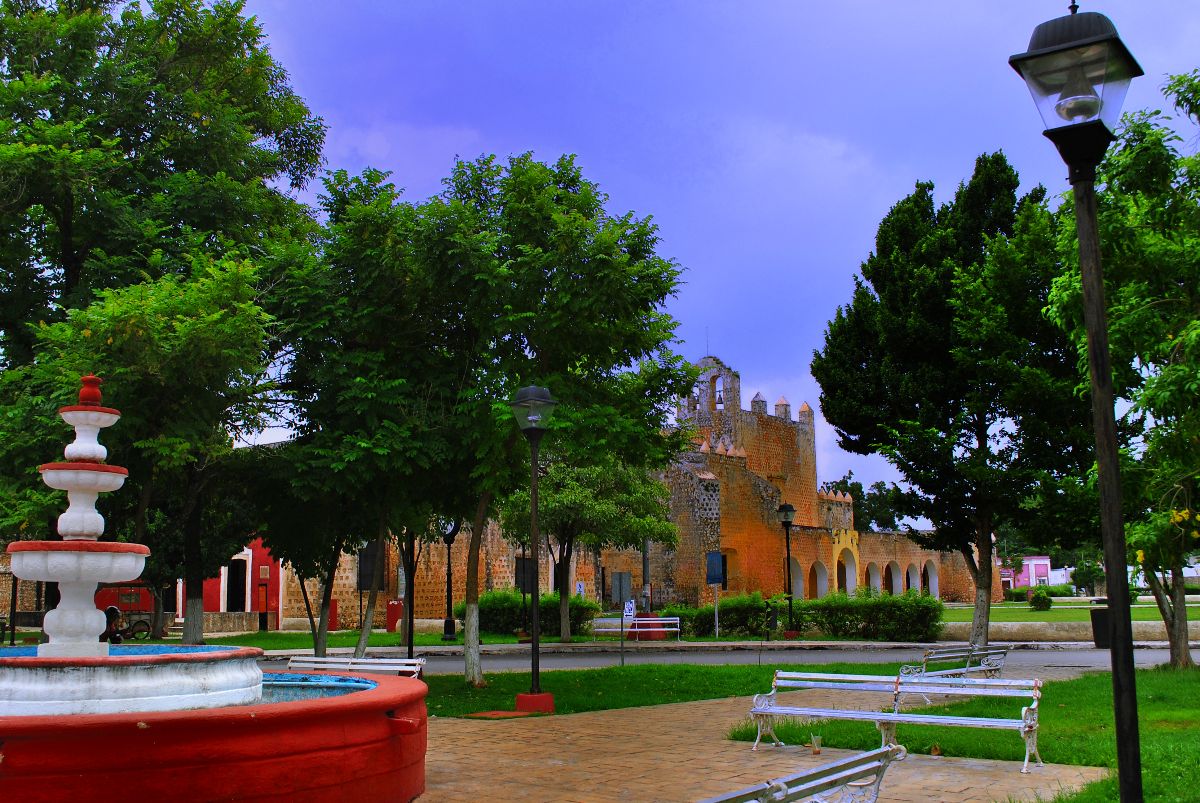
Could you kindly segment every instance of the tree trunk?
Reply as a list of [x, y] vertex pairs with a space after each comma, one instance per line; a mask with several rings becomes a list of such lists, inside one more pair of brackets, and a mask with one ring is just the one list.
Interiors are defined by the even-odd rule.
[[343, 544], [339, 540], [334, 546], [330, 560], [326, 567], [326, 574], [322, 581], [322, 594], [320, 612], [317, 630], [314, 636], [314, 656], [326, 656], [329, 619], [334, 580]]
[[299, 585], [311, 633], [315, 644], [318, 627], [317, 622], [314, 616], [310, 598], [307, 587], [307, 578], [301, 576], [297, 573], [296, 577]]
[[1154, 567], [1146, 566], [1144, 573], [1157, 604], [1167, 632], [1170, 654], [1170, 665], [1175, 668], [1195, 668], [1190, 652], [1184, 581], [1181, 566], [1171, 568], [1170, 587], [1165, 589]]
[[414, 606], [415, 600], [415, 569], [417, 561], [416, 550], [417, 531], [411, 527], [405, 528], [403, 556], [406, 579], [405, 608], [404, 614], [407, 621], [407, 631], [404, 635], [408, 658], [414, 658], [414, 638], [415, 616]]
[[988, 642], [993, 571], [990, 519], [986, 519], [977, 526], [975, 541], [975, 555], [969, 548], [962, 551], [975, 585], [975, 594], [970, 641], [977, 646], [986, 646]]
[[165, 634], [166, 628], [164, 621], [164, 608], [162, 596], [163, 591], [161, 587], [152, 586], [148, 589], [152, 599], [152, 611], [150, 623], [151, 627], [151, 637], [156, 639], [161, 637]]
[[570, 569], [572, 558], [574, 538], [568, 537], [561, 547], [557, 569], [560, 600], [559, 604], [560, 622], [560, 642], [565, 643], [570, 643], [572, 638], [570, 619], [570, 603], [571, 599], [570, 578]]
[[486, 685], [482, 674], [479, 623], [479, 561], [483, 531], [486, 524], [486, 516], [492, 502], [493, 496], [491, 492], [485, 492], [480, 498], [472, 524], [467, 563], [466, 578], [464, 626], [464, 650], [465, 668], [464, 675], [467, 683], [476, 687], [482, 687]]
[[193, 645], [203, 644], [204, 630], [203, 584], [204, 580], [199, 530], [185, 521], [184, 529], [185, 591], [185, 614], [182, 644]]
[[387, 538], [387, 528], [385, 523], [380, 521], [377, 539], [376, 558], [373, 568], [365, 615], [361, 628], [358, 642], [354, 653], [354, 657], [365, 657], [373, 624], [379, 589], [382, 582], [383, 568]]

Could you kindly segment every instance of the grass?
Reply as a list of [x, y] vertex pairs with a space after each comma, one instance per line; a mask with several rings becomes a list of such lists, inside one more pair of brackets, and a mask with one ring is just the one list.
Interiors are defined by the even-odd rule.
[[[1024, 603], [1013, 603], [1001, 605], [993, 605], [991, 609], [991, 622], [1090, 622], [1090, 611], [1088, 607], [1063, 607], [1057, 603], [1049, 611], [1033, 611]], [[1161, 615], [1155, 605], [1138, 605], [1131, 608], [1131, 621], [1161, 621]], [[943, 622], [971, 622], [973, 611], [971, 607], [946, 607], [943, 617]], [[1188, 605], [1188, 620], [1200, 619], [1200, 606]]]
[[[1200, 787], [1200, 679], [1200, 671], [1181, 672], [1165, 668], [1137, 671], [1141, 749], [1146, 800], [1162, 801], [1195, 801]], [[1110, 674], [1096, 673], [1072, 680], [1046, 683], [1040, 707], [1039, 749], [1046, 762], [1116, 768], [1116, 759]], [[897, 739], [912, 752], [928, 753], [935, 742], [945, 755], [1021, 761], [1024, 755], [1023, 741], [1014, 732], [963, 728], [899, 725]], [[807, 742], [810, 733], [820, 733], [826, 746], [868, 750], [878, 746], [879, 736], [872, 723], [830, 721], [817, 724], [779, 723], [775, 732], [787, 743]], [[920, 709], [930, 713], [1009, 718], [1019, 715], [1020, 701], [1000, 699], [977, 700]], [[1115, 775], [1057, 800], [1077, 802], [1110, 801], [1119, 798]], [[747, 721], [731, 730], [731, 739], [753, 741], [757, 729]]]
[[[792, 670], [894, 675], [898, 670], [899, 663], [882, 664], [767, 665], [761, 666], [643, 665], [546, 672], [540, 673], [542, 691], [554, 693], [556, 713], [564, 714], [749, 695], [769, 690], [774, 669], [781, 668]], [[471, 687], [459, 675], [430, 675], [425, 678], [430, 690], [426, 702], [430, 715], [453, 717], [489, 710], [512, 710], [515, 694], [529, 691], [530, 677], [528, 671], [487, 674], [488, 686], [478, 689]]]
[[[313, 650], [313, 640], [309, 631], [269, 631], [226, 636], [211, 636], [205, 638], [206, 644], [218, 644], [259, 647], [265, 650]], [[327, 647], [353, 647], [357, 645], [359, 634], [358, 630], [330, 631], [327, 640]], [[423, 647], [456, 644], [462, 646], [463, 634], [458, 632], [454, 641], [443, 641], [440, 633], [418, 633], [414, 635], [414, 645]], [[404, 647], [399, 633], [381, 632], [371, 632], [368, 643], [369, 647]], [[517, 637], [510, 635], [484, 634], [483, 640], [484, 644], [517, 643]]]

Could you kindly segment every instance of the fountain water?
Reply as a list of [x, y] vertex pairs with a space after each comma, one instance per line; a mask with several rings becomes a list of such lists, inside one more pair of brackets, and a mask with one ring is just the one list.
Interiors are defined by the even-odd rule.
[[331, 796], [360, 800], [411, 800], [423, 791], [426, 729], [425, 684], [408, 678], [263, 674], [257, 664], [260, 648], [155, 646], [113, 647], [98, 639], [107, 622], [93, 601], [98, 583], [130, 582], [140, 576], [149, 550], [144, 545], [100, 541], [105, 522], [95, 507], [99, 494], [119, 490], [129, 472], [104, 462], [108, 452], [98, 441], [99, 431], [119, 421], [118, 410], [102, 407], [99, 377], [84, 376], [78, 404], [61, 408], [59, 414], [77, 433], [64, 452], [66, 461], [38, 466], [45, 484], [68, 493], [69, 507], [57, 520], [61, 541], [18, 541], [7, 546], [16, 578], [59, 583], [61, 602], [43, 621], [48, 641], [34, 648], [0, 648], [0, 786], [6, 798], [26, 800], [109, 800], [114, 787], [126, 795], [163, 794], [176, 801], [227, 800], [328, 800]]

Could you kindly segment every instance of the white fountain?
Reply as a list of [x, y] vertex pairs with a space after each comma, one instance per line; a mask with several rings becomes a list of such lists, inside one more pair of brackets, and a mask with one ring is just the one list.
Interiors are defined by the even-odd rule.
[[56, 523], [62, 541], [26, 541], [9, 544], [13, 575], [23, 580], [58, 583], [61, 598], [57, 607], [45, 615], [43, 628], [49, 640], [37, 647], [36, 658], [8, 660], [0, 671], [0, 715], [87, 713], [186, 709], [251, 703], [261, 698], [262, 674], [255, 660], [262, 651], [194, 648], [176, 653], [159, 648], [149, 652], [126, 647], [113, 654], [108, 643], [98, 640], [106, 626], [106, 617], [93, 601], [99, 584], [129, 582], [139, 578], [150, 550], [142, 544], [99, 541], [106, 523], [95, 507], [99, 494], [119, 490], [128, 475], [126, 468], [104, 464], [108, 450], [97, 441], [100, 430], [118, 422], [120, 411], [101, 406], [100, 377], [83, 376], [78, 405], [61, 407], [58, 414], [76, 430], [76, 439], [64, 449], [65, 461], [38, 466], [44, 482], [52, 488], [67, 491], [69, 506]]

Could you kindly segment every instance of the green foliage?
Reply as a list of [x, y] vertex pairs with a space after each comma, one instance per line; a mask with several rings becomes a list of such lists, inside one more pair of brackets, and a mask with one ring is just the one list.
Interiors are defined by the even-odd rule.
[[[1075, 354], [1070, 340], [1042, 315], [1059, 264], [1055, 252], [1056, 219], [1047, 211], [1041, 187], [1017, 200], [1018, 178], [1001, 153], [979, 156], [970, 180], [960, 185], [951, 202], [936, 207], [931, 184], [921, 183], [880, 222], [874, 251], [864, 262], [851, 299], [828, 324], [823, 349], [814, 353], [811, 371], [821, 386], [821, 408], [847, 451], [883, 454], [903, 475], [908, 490], [898, 496], [897, 514], [928, 518], [934, 531], [910, 536], [929, 547], [960, 552], [971, 569], [978, 590], [992, 587], [992, 533], [1004, 524], [1031, 519], [1025, 506], [1059, 478], [1079, 474], [1081, 464], [1091, 465], [1087, 401], [1076, 394]], [[973, 630], [986, 634], [987, 605], [979, 605]]]
[[943, 604], [934, 597], [913, 590], [901, 595], [858, 595], [851, 597], [843, 593], [832, 593], [821, 599], [804, 601], [805, 617], [818, 629], [829, 636], [872, 640], [895, 641], [919, 641], [926, 642], [935, 640], [942, 627]]
[[1029, 600], [1029, 605], [1032, 611], [1048, 611], [1052, 607], [1053, 603], [1050, 593], [1045, 586], [1038, 586], [1030, 593]]
[[[944, 606], [937, 598], [911, 591], [899, 596], [862, 592], [852, 597], [842, 593], [834, 593], [815, 600], [793, 600], [793, 614], [796, 631], [813, 629], [836, 638], [856, 638], [887, 641], [934, 641], [941, 629]], [[758, 637], [765, 633], [773, 608], [779, 629], [786, 629], [787, 611], [786, 599], [780, 596], [765, 600], [757, 593], [724, 598], [720, 602], [720, 632]], [[703, 637], [714, 635], [713, 605], [697, 607], [671, 606], [664, 610], [664, 615], [679, 617], [685, 634]]]
[[1085, 589], [1090, 593], [1095, 593], [1097, 589], [1103, 587], [1105, 580], [1103, 568], [1098, 562], [1090, 560], [1082, 560], [1077, 564], [1072, 573], [1071, 580], [1075, 587]]
[[1059, 584], [1055, 585], [1037, 586], [1032, 588], [1028, 586], [1018, 586], [1013, 588], [1005, 589], [1004, 594], [1005, 601], [1027, 603], [1036, 589], [1044, 589], [1049, 597], [1072, 597], [1076, 595], [1076, 587], [1070, 584]]
[[7, 202], [0, 223], [0, 259], [6, 275], [0, 286], [0, 365], [18, 365], [32, 360], [34, 343], [28, 323], [60, 321], [67, 309], [86, 305], [100, 288], [125, 286], [171, 273], [186, 274], [185, 255], [199, 250], [263, 258], [300, 228], [301, 207], [276, 187], [281, 181], [300, 188], [318, 169], [325, 128], [290, 88], [287, 74], [265, 48], [257, 21], [242, 14], [241, 2], [208, 4], [197, 0], [157, 0], [145, 4], [28, 2], [5, 3], [0, 18], [0, 117], [8, 121], [0, 137], [0, 184]]
[[894, 484], [890, 486], [882, 481], [875, 482], [865, 490], [861, 483], [853, 479], [853, 472], [849, 471], [839, 480], [822, 483], [820, 490], [824, 492], [839, 491], [849, 494], [853, 498], [854, 520], [855, 528], [860, 531], [894, 531], [898, 529], [898, 521], [895, 510], [899, 491]]
[[[495, 590], [480, 594], [480, 632], [498, 634], [510, 634], [525, 629], [522, 617], [522, 594], [517, 590]], [[601, 606], [592, 600], [577, 595], [570, 598], [570, 625], [573, 633], [581, 635], [591, 633], [592, 621], [601, 611]], [[560, 635], [558, 610], [560, 602], [558, 592], [539, 594], [539, 623], [542, 637]], [[454, 614], [461, 622], [465, 615], [465, 601], [455, 604]], [[531, 596], [525, 595], [526, 612], [532, 603]]]

